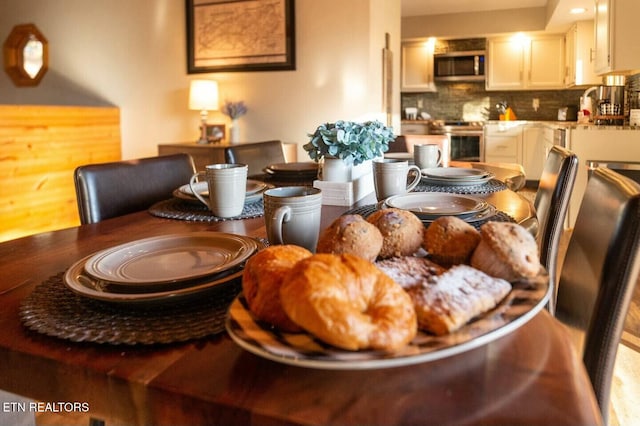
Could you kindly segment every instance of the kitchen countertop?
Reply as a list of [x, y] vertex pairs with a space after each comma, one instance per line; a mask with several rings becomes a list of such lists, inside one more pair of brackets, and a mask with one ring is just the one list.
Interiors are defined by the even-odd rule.
[[[501, 120], [488, 120], [483, 122], [485, 124], [508, 124], [513, 125], [538, 124], [552, 126], [558, 128], [570, 129], [593, 130], [640, 130], [640, 126], [620, 125], [598, 125], [591, 123], [579, 123], [576, 121], [563, 121], [529, 120], [515, 120], [511, 121]], [[418, 124], [427, 125], [434, 121], [440, 121], [438, 120], [401, 120], [401, 124]]]

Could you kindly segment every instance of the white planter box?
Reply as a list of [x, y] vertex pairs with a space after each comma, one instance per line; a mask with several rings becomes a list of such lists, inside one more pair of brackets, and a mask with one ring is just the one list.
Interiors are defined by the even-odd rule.
[[[364, 173], [365, 168], [362, 169], [362, 174], [357, 178], [349, 182], [335, 182], [315, 180], [313, 186], [322, 190], [322, 205], [350, 206], [375, 191], [373, 178], [373, 174], [370, 168], [371, 164], [369, 163], [368, 173]], [[366, 163], [362, 163], [359, 167]]]

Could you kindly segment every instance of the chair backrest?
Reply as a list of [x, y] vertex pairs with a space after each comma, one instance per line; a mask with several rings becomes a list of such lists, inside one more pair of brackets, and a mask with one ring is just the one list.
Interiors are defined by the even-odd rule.
[[562, 235], [569, 202], [577, 174], [578, 164], [578, 158], [573, 152], [558, 146], [553, 146], [547, 156], [536, 194], [534, 204], [538, 221], [538, 230], [537, 239], [541, 263], [547, 270], [554, 288], [548, 309], [553, 313], [555, 306], [555, 288], [557, 281], [557, 263], [560, 240]]
[[286, 161], [284, 147], [281, 141], [277, 140], [269, 141], [234, 145], [225, 148], [225, 161], [228, 163], [239, 163], [248, 165], [248, 176], [262, 174], [264, 169], [268, 166], [272, 164], [284, 163]]
[[188, 154], [175, 154], [164, 156], [80, 166], [74, 171], [74, 178], [79, 215], [82, 224], [94, 223], [110, 218], [146, 209], [155, 203], [164, 199], [171, 198], [173, 190], [187, 183], [195, 172], [195, 166], [192, 157]]
[[589, 179], [567, 250], [559, 282], [556, 307], [556, 317], [569, 326], [570, 330], [580, 337], [579, 348], [598, 401], [603, 418], [607, 420], [611, 384], [616, 355], [629, 305], [634, 291], [640, 265], [640, 185], [629, 179], [607, 168], [597, 168]]

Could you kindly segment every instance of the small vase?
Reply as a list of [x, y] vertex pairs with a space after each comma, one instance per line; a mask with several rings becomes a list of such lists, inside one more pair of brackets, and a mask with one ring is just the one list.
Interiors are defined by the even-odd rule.
[[231, 123], [230, 132], [229, 143], [232, 144], [238, 144], [240, 141], [240, 131], [238, 121], [237, 119], [233, 119]]
[[346, 163], [342, 159], [338, 158], [325, 158], [322, 168], [322, 181], [344, 182], [348, 182], [352, 180], [352, 165]]

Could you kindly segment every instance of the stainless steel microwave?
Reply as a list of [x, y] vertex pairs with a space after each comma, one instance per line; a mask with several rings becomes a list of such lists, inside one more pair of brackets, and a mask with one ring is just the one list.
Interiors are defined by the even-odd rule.
[[434, 76], [436, 81], [481, 81], [485, 79], [485, 51], [460, 51], [434, 55]]

